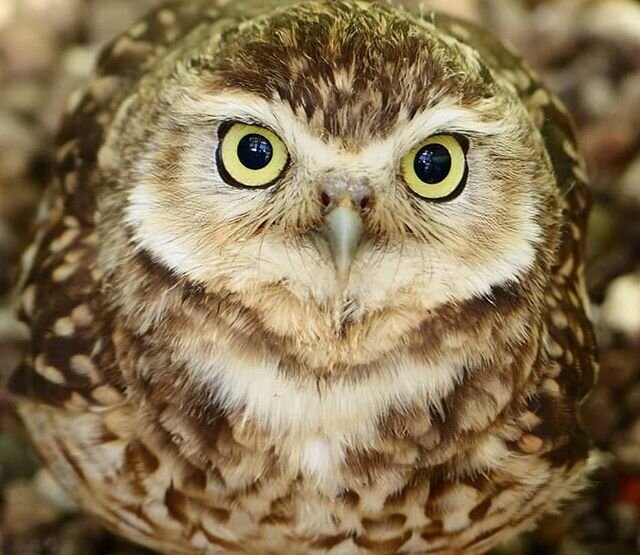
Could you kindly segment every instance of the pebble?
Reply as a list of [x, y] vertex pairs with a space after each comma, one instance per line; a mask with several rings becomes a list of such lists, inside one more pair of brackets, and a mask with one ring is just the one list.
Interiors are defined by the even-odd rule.
[[624, 334], [628, 340], [635, 342], [640, 340], [640, 274], [632, 274], [616, 278], [609, 286], [605, 300], [601, 308], [601, 323], [616, 332]]
[[632, 204], [635, 208], [640, 209], [640, 155], [633, 160], [624, 173], [620, 181], [620, 195], [623, 200]]
[[36, 527], [55, 522], [60, 517], [57, 509], [38, 494], [29, 481], [21, 480], [16, 480], [7, 485], [4, 490], [5, 502], [5, 512], [3, 520], [3, 527], [4, 533], [18, 535], [23, 534]]

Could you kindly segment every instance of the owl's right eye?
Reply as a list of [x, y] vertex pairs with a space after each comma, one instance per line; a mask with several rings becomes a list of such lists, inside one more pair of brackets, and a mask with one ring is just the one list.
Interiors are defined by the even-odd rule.
[[265, 187], [273, 184], [284, 172], [289, 161], [289, 155], [286, 147], [281, 139], [274, 133], [268, 129], [259, 126], [240, 123], [222, 126], [220, 134], [220, 143], [217, 154], [218, 168], [223, 179], [230, 185], [237, 186], [255, 188]]

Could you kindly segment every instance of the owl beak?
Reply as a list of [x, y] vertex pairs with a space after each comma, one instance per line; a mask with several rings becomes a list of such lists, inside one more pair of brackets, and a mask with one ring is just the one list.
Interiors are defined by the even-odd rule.
[[337, 273], [338, 281], [342, 286], [346, 285], [353, 260], [362, 235], [362, 219], [350, 200], [345, 199], [326, 215], [323, 234], [328, 241]]

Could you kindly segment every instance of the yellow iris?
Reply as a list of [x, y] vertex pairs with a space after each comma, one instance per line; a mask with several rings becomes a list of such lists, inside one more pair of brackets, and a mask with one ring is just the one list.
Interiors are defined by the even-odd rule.
[[402, 174], [409, 188], [420, 197], [431, 200], [444, 200], [450, 197], [459, 189], [466, 177], [466, 160], [465, 153], [458, 139], [451, 135], [435, 135], [420, 143], [403, 158], [401, 165]]
[[274, 132], [259, 126], [240, 123], [234, 123], [222, 136], [218, 154], [219, 169], [222, 176], [229, 184], [250, 187], [262, 187], [270, 185], [280, 177], [287, 165], [289, 157], [287, 149], [282, 140]]

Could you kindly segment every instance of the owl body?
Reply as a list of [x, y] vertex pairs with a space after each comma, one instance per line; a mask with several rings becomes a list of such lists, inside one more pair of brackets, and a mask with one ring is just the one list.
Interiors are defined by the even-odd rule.
[[60, 135], [55, 178], [43, 203], [36, 240], [25, 254], [20, 309], [32, 332], [31, 351], [12, 379], [19, 411], [44, 461], [81, 504], [117, 533], [165, 553], [283, 553], [292, 554], [481, 553], [523, 529], [579, 490], [589, 463], [589, 445], [576, 411], [594, 381], [594, 346], [583, 279], [583, 237], [589, 203], [584, 170], [565, 111], [514, 54], [473, 26], [436, 14], [413, 14], [385, 4], [351, 1], [281, 4], [187, 1], [161, 7], [113, 42], [101, 57], [95, 79], [72, 102]]

